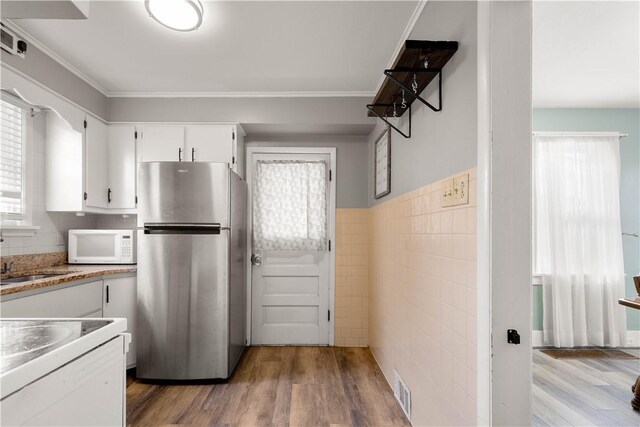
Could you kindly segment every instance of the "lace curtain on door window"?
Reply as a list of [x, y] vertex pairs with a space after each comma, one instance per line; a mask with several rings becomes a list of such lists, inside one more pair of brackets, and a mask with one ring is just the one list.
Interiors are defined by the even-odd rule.
[[322, 251], [326, 249], [327, 229], [326, 164], [322, 162], [298, 161], [258, 161], [256, 165], [255, 187], [253, 213], [254, 245], [256, 251], [273, 250], [303, 250]]

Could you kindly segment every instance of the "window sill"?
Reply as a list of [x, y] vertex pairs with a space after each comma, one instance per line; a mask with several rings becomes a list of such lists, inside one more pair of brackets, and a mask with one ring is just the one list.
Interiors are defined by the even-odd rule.
[[1, 231], [2, 237], [31, 237], [35, 235], [40, 228], [40, 226], [27, 225], [1, 224], [2, 233]]

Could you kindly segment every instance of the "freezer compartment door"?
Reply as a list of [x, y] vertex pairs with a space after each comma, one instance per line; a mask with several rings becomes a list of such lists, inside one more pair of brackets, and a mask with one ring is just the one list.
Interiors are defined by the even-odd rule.
[[148, 162], [139, 164], [138, 196], [138, 226], [142, 227], [146, 223], [218, 223], [223, 227], [229, 227], [230, 198], [229, 191], [230, 170], [227, 163], [183, 162]]
[[138, 289], [137, 299], [138, 333], [137, 376], [141, 378], [178, 380], [220, 378], [228, 378], [229, 352], [229, 258], [229, 230], [220, 230], [218, 234], [145, 234], [145, 230], [139, 230]]

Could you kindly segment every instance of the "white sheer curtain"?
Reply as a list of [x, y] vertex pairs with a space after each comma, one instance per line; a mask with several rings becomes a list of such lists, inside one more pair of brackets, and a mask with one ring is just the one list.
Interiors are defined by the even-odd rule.
[[322, 251], [326, 249], [327, 237], [327, 189], [326, 164], [321, 161], [258, 161], [256, 167], [255, 188], [253, 212], [254, 246], [256, 251], [273, 250], [305, 250]]
[[545, 342], [558, 347], [591, 346], [618, 346], [624, 343], [625, 327], [625, 312], [617, 305], [617, 299], [624, 296], [624, 277], [619, 199], [620, 177], [619, 138], [615, 136], [534, 136], [534, 272], [542, 274], [543, 288], [543, 322]]

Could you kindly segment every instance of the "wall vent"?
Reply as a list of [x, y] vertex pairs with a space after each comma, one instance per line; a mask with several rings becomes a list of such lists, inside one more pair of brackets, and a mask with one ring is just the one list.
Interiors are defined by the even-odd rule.
[[410, 391], [400, 376], [397, 371], [394, 370], [394, 395], [400, 404], [408, 420], [411, 420], [411, 398]]

